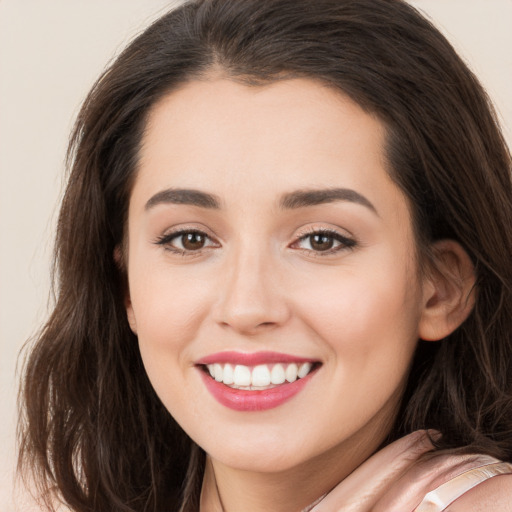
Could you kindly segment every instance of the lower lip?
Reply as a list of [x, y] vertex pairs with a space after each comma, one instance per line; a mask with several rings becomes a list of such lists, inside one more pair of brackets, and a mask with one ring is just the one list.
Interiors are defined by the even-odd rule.
[[316, 371], [315, 369], [305, 377], [297, 380], [292, 383], [288, 383], [264, 390], [249, 390], [235, 389], [213, 379], [207, 373], [200, 369], [201, 376], [208, 390], [219, 403], [231, 409], [238, 411], [263, 411], [277, 407], [289, 400], [300, 392], [309, 382]]

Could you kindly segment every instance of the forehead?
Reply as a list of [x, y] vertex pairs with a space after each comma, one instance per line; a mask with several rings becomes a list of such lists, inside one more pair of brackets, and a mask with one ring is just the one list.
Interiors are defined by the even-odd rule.
[[374, 196], [383, 191], [398, 192], [387, 173], [384, 151], [385, 130], [383, 124], [340, 92], [322, 83], [307, 79], [286, 80], [262, 86], [248, 86], [226, 79], [191, 81], [165, 96], [150, 111], [140, 150], [140, 166], [133, 194], [147, 197], [167, 187], [204, 189], [222, 196], [249, 200], [260, 193], [268, 196], [301, 188], [349, 187]]

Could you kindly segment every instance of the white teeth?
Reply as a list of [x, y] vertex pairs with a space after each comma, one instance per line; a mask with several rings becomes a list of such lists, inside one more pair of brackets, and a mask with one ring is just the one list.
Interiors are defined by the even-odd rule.
[[286, 380], [285, 371], [282, 365], [281, 364], [277, 364], [272, 368], [271, 375], [271, 383], [275, 385], [283, 384]]
[[236, 365], [234, 371], [233, 379], [236, 386], [251, 386], [251, 371], [249, 367], [241, 365]]
[[271, 379], [269, 368], [265, 365], [259, 365], [254, 367], [252, 371], [252, 377], [251, 382], [252, 386], [259, 386], [261, 387], [270, 385]]
[[223, 381], [223, 369], [221, 365], [217, 363], [215, 364], [214, 365], [214, 377], [216, 381], [221, 382]]
[[289, 383], [294, 382], [297, 378], [298, 370], [298, 366], [294, 363], [288, 365], [285, 372], [286, 379]]
[[253, 367], [242, 365], [221, 364], [217, 363], [207, 365], [208, 372], [217, 382], [221, 382], [235, 388], [242, 388], [259, 389], [282, 384], [286, 382], [291, 383], [308, 375], [313, 367], [312, 363], [306, 362], [299, 365], [295, 363], [285, 365], [280, 363], [268, 366], [264, 364]]
[[228, 364], [227, 363], [224, 367], [223, 378], [223, 383], [226, 384], [233, 384], [234, 382], [234, 371], [232, 365]]
[[302, 378], [304, 377], [311, 371], [312, 365], [311, 363], [304, 363], [299, 367], [298, 374], [298, 378]]

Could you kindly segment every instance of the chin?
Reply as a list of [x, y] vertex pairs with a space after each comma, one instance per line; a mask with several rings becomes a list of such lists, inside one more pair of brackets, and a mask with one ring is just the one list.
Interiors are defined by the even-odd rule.
[[316, 443], [312, 444], [308, 443], [309, 438], [318, 440], [318, 436], [303, 432], [298, 429], [291, 433], [289, 429], [262, 433], [255, 429], [247, 432], [242, 435], [227, 431], [222, 439], [207, 439], [203, 444], [199, 438], [198, 443], [210, 457], [225, 466], [236, 470], [263, 473], [278, 473], [292, 470], [330, 450], [331, 446]]
[[219, 453], [215, 450], [214, 453], [208, 453], [211, 458], [230, 468], [240, 471], [259, 473], [282, 473], [294, 469], [302, 464], [306, 461], [294, 454], [283, 453], [276, 449], [264, 451], [250, 448], [239, 452], [230, 450]]

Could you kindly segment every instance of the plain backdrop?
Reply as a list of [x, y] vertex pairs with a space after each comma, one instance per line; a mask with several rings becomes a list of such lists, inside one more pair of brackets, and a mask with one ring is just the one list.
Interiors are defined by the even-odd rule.
[[[50, 282], [50, 266], [54, 227], [63, 186], [64, 155], [68, 136], [81, 101], [101, 71], [129, 40], [151, 21], [179, 1], [144, 0], [0, 0], [0, 405], [0, 512], [35, 511], [20, 491], [14, 496], [15, 436], [17, 376], [17, 356], [24, 342], [37, 330], [48, 314]], [[429, 15], [450, 40], [480, 78], [494, 100], [501, 117], [509, 144], [512, 136], [512, 0], [409, 0]]]

